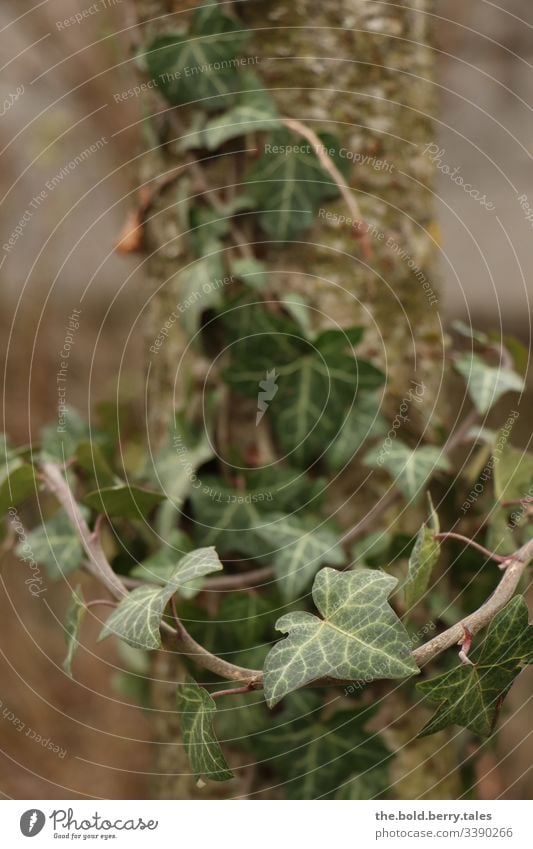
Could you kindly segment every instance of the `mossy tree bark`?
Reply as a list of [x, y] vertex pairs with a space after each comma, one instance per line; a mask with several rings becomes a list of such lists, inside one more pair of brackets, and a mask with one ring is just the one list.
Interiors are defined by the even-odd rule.
[[[299, 120], [315, 130], [335, 132], [352, 167], [347, 181], [369, 228], [372, 257], [365, 256], [351, 226], [339, 226], [333, 217], [320, 217], [312, 230], [296, 243], [283, 247], [261, 244], [262, 257], [274, 273], [274, 292], [303, 292], [320, 314], [321, 326], [366, 324], [366, 353], [387, 369], [391, 410], [405, 391], [410, 376], [426, 383], [425, 409], [433, 409], [443, 344], [435, 282], [436, 227], [433, 218], [433, 170], [423, 148], [434, 140], [434, 87], [430, 0], [384, 4], [362, 0], [252, 0], [234, 4], [234, 12], [252, 33], [248, 49], [257, 72], [277, 103], [281, 115]], [[147, 412], [156, 438], [167, 426], [176, 399], [177, 367], [185, 342], [177, 325], [156, 357], [147, 351], [180, 298], [175, 275], [187, 263], [187, 247], [181, 239], [180, 208], [184, 193], [178, 182], [159, 198], [146, 227], [151, 292], [146, 314], [147, 358], [151, 360], [149, 408]], [[437, 760], [427, 762], [428, 749], [411, 742], [396, 760], [397, 795], [416, 799], [423, 781], [434, 787], [433, 796], [454, 797], [454, 754], [450, 745], [443, 745]], [[160, 753], [156, 772], [168, 774], [158, 781], [158, 795], [182, 799], [197, 793], [194, 783], [175, 774], [187, 772], [167, 688], [160, 684], [154, 690]], [[159, 0], [136, 0], [142, 41], [184, 25], [189, 4]], [[172, 143], [158, 148], [155, 142], [142, 165], [141, 182], [181, 164]], [[235, 174], [216, 162], [204, 168], [210, 187], [224, 196], [235, 181]], [[350, 501], [344, 516], [352, 523], [367, 511], [369, 500], [380, 495], [378, 488]], [[412, 732], [406, 719], [400, 726], [395, 738], [400, 748]], [[327, 212], [347, 215], [343, 200], [327, 203]], [[156, 134], [161, 132], [165, 119], [161, 114], [150, 122]], [[154, 99], [148, 109], [161, 113], [162, 103]], [[204, 371], [200, 355], [196, 355], [196, 371]], [[181, 673], [173, 668], [169, 676], [176, 681]], [[352, 481], [343, 482], [344, 496]], [[235, 785], [225, 792], [236, 794]]]

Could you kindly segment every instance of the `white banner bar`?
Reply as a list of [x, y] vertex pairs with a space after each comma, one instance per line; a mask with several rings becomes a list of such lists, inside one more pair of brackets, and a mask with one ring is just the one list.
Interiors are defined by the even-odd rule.
[[193, 846], [234, 849], [249, 845], [255, 849], [285, 849], [293, 844], [304, 849], [324, 849], [329, 846], [358, 849], [370, 847], [452, 847], [456, 849], [482, 847], [529, 849], [533, 846], [532, 832], [527, 813], [530, 803], [525, 801], [472, 802], [456, 801], [400, 802], [352, 801], [121, 801], [2, 801], [2, 847], [56, 847], [67, 840], [82, 845], [108, 845], [120, 847]]

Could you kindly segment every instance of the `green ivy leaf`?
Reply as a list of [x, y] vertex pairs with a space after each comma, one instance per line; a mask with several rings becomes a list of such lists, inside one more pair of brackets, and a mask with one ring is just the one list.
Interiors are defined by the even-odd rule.
[[[178, 563], [185, 555], [193, 550], [193, 544], [189, 537], [181, 530], [173, 530], [161, 549], [134, 568], [131, 572], [132, 577], [154, 584], [166, 585], [170, 581]], [[194, 579], [199, 582], [197, 587], [192, 583], [187, 588], [183, 587], [180, 594], [185, 598], [193, 597], [201, 587], [201, 579]]]
[[179, 562], [165, 587], [140, 587], [129, 593], [108, 618], [98, 640], [114, 635], [119, 637], [134, 648], [156, 649], [161, 646], [160, 626], [165, 607], [176, 592], [189, 589], [191, 582], [223, 568], [214, 548], [210, 547], [196, 550], [186, 555]]
[[[245, 175], [244, 182], [247, 192], [253, 196], [260, 211], [260, 222], [264, 231], [274, 239], [284, 242], [295, 238], [312, 226], [317, 211], [321, 202], [338, 196], [338, 188], [324, 169], [309, 143], [284, 128], [272, 133], [270, 144], [256, 164]], [[320, 139], [326, 151], [333, 151], [332, 157], [341, 172], [347, 170], [347, 162], [338, 156], [339, 145], [334, 136], [322, 132]]]
[[[45, 566], [51, 580], [57, 580], [73, 572], [81, 566], [84, 558], [84, 552], [68, 516], [61, 509], [50, 519], [27, 534], [26, 539], [21, 541], [16, 549], [17, 557], [24, 558], [31, 556], [36, 562]], [[86, 520], [90, 512], [82, 508], [83, 515]]]
[[[379, 387], [384, 381], [384, 375], [372, 365], [345, 352], [353, 343], [351, 338], [360, 338], [360, 328], [351, 328], [345, 331], [332, 331], [321, 334], [314, 343], [304, 338], [299, 327], [286, 319], [265, 314], [264, 308], [244, 305], [225, 318], [229, 337], [235, 341], [231, 346], [231, 363], [224, 376], [228, 383], [241, 393], [257, 400], [259, 410], [264, 381], [274, 383], [268, 408], [272, 415], [272, 426], [277, 440], [282, 450], [299, 464], [305, 466], [322, 455], [330, 442], [337, 436], [339, 428], [355, 401], [356, 407], [359, 394]], [[249, 333], [250, 315], [259, 318], [253, 330]]]
[[243, 72], [240, 76], [239, 81], [241, 89], [236, 97], [235, 105], [221, 115], [209, 120], [202, 133], [202, 141], [209, 150], [215, 150], [228, 140], [254, 132], [269, 130], [279, 126], [278, 114], [276, 106], [273, 100], [266, 90], [262, 87], [259, 79], [253, 72]]
[[396, 438], [389, 447], [384, 443], [371, 450], [364, 458], [365, 464], [372, 468], [383, 468], [387, 470], [396, 485], [408, 500], [414, 501], [420, 496], [428, 481], [437, 470], [449, 470], [449, 463], [439, 448], [431, 446], [425, 446], [415, 449], [411, 449]]
[[216, 711], [216, 704], [207, 691], [190, 678], [177, 686], [177, 704], [184, 745], [195, 776], [199, 779], [203, 777], [217, 781], [224, 781], [233, 777], [233, 773], [229, 769], [221, 750], [214, 729], [214, 715]]
[[206, 407], [206, 419], [201, 428], [188, 422], [183, 412], [176, 413], [169, 434], [168, 442], [156, 456], [152, 464], [152, 483], [160, 487], [169, 499], [161, 505], [157, 518], [157, 531], [164, 539], [168, 539], [181, 512], [185, 500], [193, 485], [197, 485], [197, 469], [214, 457], [213, 442], [210, 436], [212, 425], [212, 399], [208, 397]]
[[96, 481], [97, 485], [106, 487], [118, 483], [119, 479], [113, 472], [109, 464], [100, 447], [97, 443], [86, 440], [79, 443], [76, 448], [76, 464], [87, 472]]
[[167, 498], [164, 494], [134, 486], [121, 484], [110, 487], [106, 487], [87, 494], [83, 500], [86, 505], [99, 512], [104, 513], [111, 518], [129, 518], [136, 519], [148, 516], [154, 508]]
[[430, 516], [428, 524], [423, 524], [418, 533], [409, 561], [409, 568], [407, 578], [404, 585], [405, 603], [408, 615], [425, 594], [434, 567], [439, 559], [440, 551], [440, 542], [433, 537], [439, 532], [439, 520], [430, 498]]
[[91, 439], [91, 432], [88, 424], [78, 413], [74, 408], [67, 407], [60, 426], [53, 424], [48, 425], [41, 431], [41, 459], [45, 462], [61, 463], [73, 456], [79, 443]]
[[232, 95], [241, 88], [241, 79], [238, 71], [239, 57], [248, 36], [236, 20], [224, 15], [217, 5], [198, 9], [193, 14], [189, 30], [158, 37], [147, 46], [145, 55], [148, 71], [171, 105], [175, 106], [191, 102], [209, 111], [226, 107]]
[[37, 483], [34, 467], [30, 464], [26, 464], [16, 465], [16, 461], [10, 464], [11, 470], [0, 483], [0, 517], [3, 517], [11, 507], [15, 507], [29, 498], [37, 491]]
[[[346, 564], [346, 556], [342, 548], [338, 543], [338, 535], [326, 527], [316, 527], [316, 523], [311, 520], [302, 520], [290, 515], [273, 514], [269, 524], [257, 530], [257, 534], [268, 548], [268, 556], [273, 562], [282, 597], [287, 601], [297, 598], [309, 583], [320, 567], [326, 564], [340, 566]], [[270, 553], [273, 543], [276, 548]]]
[[269, 277], [266, 265], [260, 261], [254, 258], [238, 258], [230, 261], [230, 273], [254, 290], [260, 291], [267, 285]]
[[461, 725], [482, 736], [489, 736], [493, 731], [501, 704], [523, 666], [533, 662], [533, 627], [528, 624], [528, 610], [524, 597], [516, 596], [497, 615], [490, 624], [484, 642], [468, 654], [474, 666], [463, 664], [446, 673], [416, 685], [421, 693], [438, 706], [437, 711], [418, 736], [426, 736], [451, 725]]
[[287, 510], [294, 511], [318, 501], [318, 494], [325, 484], [320, 478], [314, 481], [294, 470], [286, 467], [253, 472], [248, 474], [246, 490], [237, 490], [221, 485], [220, 478], [209, 476], [203, 479], [201, 488], [192, 489], [191, 496], [194, 518], [196, 523], [195, 538], [209, 544], [215, 544], [222, 555], [237, 552], [253, 557], [260, 557], [264, 551], [264, 545], [257, 535], [257, 529], [269, 524], [272, 513]]
[[353, 460], [359, 450], [366, 440], [384, 436], [387, 432], [388, 426], [383, 416], [379, 413], [380, 397], [375, 393], [370, 392], [361, 395], [356, 404], [346, 417], [337, 436], [327, 449], [324, 460], [330, 470], [335, 472], [344, 468], [349, 462]]
[[[508, 510], [495, 505], [490, 514], [486, 545], [489, 550], [500, 555], [505, 555], [513, 553], [518, 548], [508, 523]], [[521, 510], [518, 507], [514, 509]]]
[[64, 624], [67, 653], [62, 666], [65, 672], [72, 678], [72, 662], [78, 646], [79, 640], [79, 631], [87, 610], [80, 585], [78, 585], [71, 595], [71, 600], [66, 613]]
[[533, 455], [506, 443], [501, 451], [495, 456], [494, 473], [494, 488], [496, 497], [500, 501], [517, 501], [529, 494], [533, 483]]
[[180, 293], [180, 321], [190, 338], [194, 337], [202, 325], [202, 317], [207, 310], [214, 309], [221, 304], [224, 277], [220, 251], [222, 243], [215, 241], [205, 245], [206, 255], [194, 261], [189, 267], [178, 273], [177, 278], [177, 283]]
[[287, 799], [319, 799], [335, 791], [343, 781], [358, 773], [362, 786], [366, 784], [367, 776], [378, 768], [385, 776], [391, 754], [378, 734], [364, 729], [373, 712], [367, 708], [360, 710], [352, 709], [338, 712], [331, 718], [323, 719], [321, 700], [315, 693], [299, 692], [287, 698], [288, 705], [279, 718], [283, 720], [278, 727], [260, 734], [254, 739], [253, 751], [257, 759], [273, 767], [284, 782], [283, 791]]
[[418, 668], [412, 658], [409, 636], [387, 600], [398, 580], [381, 572], [364, 569], [343, 573], [325, 567], [317, 574], [312, 591], [314, 601], [324, 619], [305, 612], [295, 612], [284, 615], [276, 622], [276, 629], [290, 636], [276, 644], [267, 657], [264, 670], [264, 686], [267, 703], [271, 708], [288, 693], [322, 677], [370, 681], [385, 678], [399, 678], [418, 673]]
[[509, 391], [524, 392], [524, 381], [518, 374], [510, 369], [501, 367], [490, 367], [478, 355], [464, 354], [455, 359], [455, 368], [464, 378], [467, 383], [467, 389], [471, 399], [479, 413], [484, 416], [503, 394]]

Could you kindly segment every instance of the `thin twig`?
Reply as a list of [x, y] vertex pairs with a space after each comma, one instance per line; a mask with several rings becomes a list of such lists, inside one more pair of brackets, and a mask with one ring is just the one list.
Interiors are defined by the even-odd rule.
[[443, 541], [449, 539], [453, 539], [464, 542], [467, 545], [476, 549], [485, 555], [487, 558], [495, 561], [501, 563], [507, 562], [509, 560], [509, 556], [504, 557], [493, 552], [492, 552], [472, 539], [454, 532], [445, 532], [441, 533], [437, 533], [433, 535], [434, 539]]
[[296, 119], [288, 118], [281, 118], [282, 122], [285, 126], [308, 140], [313, 147], [314, 152], [324, 169], [332, 178], [336, 184], [350, 212], [359, 235], [366, 259], [371, 259], [373, 254], [367, 226], [362, 215], [360, 208], [342, 174], [324, 148], [324, 144], [318, 135], [309, 127]]
[[101, 605], [113, 607], [117, 607], [117, 602], [109, 599], [93, 599], [85, 603], [85, 607], [88, 609], [95, 606]]
[[255, 689], [255, 685], [251, 683], [241, 687], [229, 688], [214, 692], [210, 694], [213, 699], [218, 698], [222, 696], [231, 695], [241, 694], [250, 692]]

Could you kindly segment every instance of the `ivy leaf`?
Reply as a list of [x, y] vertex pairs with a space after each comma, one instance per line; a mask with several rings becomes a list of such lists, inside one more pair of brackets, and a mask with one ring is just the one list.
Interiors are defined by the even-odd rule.
[[207, 477], [203, 479], [201, 488], [194, 489], [191, 493], [191, 501], [196, 524], [195, 537], [210, 545], [215, 544], [222, 555], [237, 552], [253, 557], [260, 556], [264, 551], [264, 545], [257, 535], [257, 529], [270, 523], [272, 513], [287, 510], [297, 510], [313, 502], [324, 485], [320, 479], [314, 481], [288, 467], [249, 473], [246, 490], [235, 490], [222, 485], [219, 477]]
[[428, 586], [432, 571], [440, 556], [440, 542], [433, 537], [439, 532], [439, 520], [430, 498], [430, 517], [428, 525], [424, 523], [418, 533], [413, 550], [410, 557], [408, 575], [404, 585], [405, 603], [408, 614], [424, 595]]
[[62, 422], [59, 426], [55, 424], [48, 425], [41, 431], [41, 459], [46, 462], [63, 463], [74, 454], [79, 443], [91, 439], [91, 433], [88, 423], [71, 407], [67, 407], [62, 417]]
[[518, 501], [529, 494], [533, 481], [533, 455], [506, 443], [501, 451], [495, 456], [494, 475], [494, 486], [495, 494], [499, 501]]
[[177, 703], [183, 739], [186, 751], [194, 773], [197, 779], [204, 777], [217, 781], [224, 781], [233, 777], [233, 773], [229, 769], [221, 750], [214, 729], [214, 715], [216, 711], [216, 704], [207, 691], [190, 678], [183, 683], [179, 684], [177, 691]]
[[196, 550], [186, 555], [179, 562], [165, 587], [140, 587], [129, 593], [108, 618], [99, 637], [99, 641], [111, 635], [118, 636], [134, 648], [157, 649], [161, 646], [160, 625], [166, 605], [175, 593], [189, 587], [191, 582], [223, 568], [214, 548], [210, 547]]
[[[224, 376], [228, 383], [241, 393], [257, 400], [258, 404], [262, 399], [260, 384], [274, 371], [277, 390], [268, 404], [268, 411], [272, 413], [272, 425], [276, 439], [283, 451], [299, 464], [305, 466], [322, 455], [328, 445], [338, 435], [339, 423], [343, 422], [360, 393], [377, 388], [384, 382], [384, 375], [372, 365], [345, 352], [353, 344], [350, 339], [352, 331], [358, 338], [361, 328], [351, 328], [346, 331], [325, 332], [313, 343], [303, 337], [300, 328], [291, 321], [275, 316], [265, 316], [266, 311], [260, 307], [245, 306], [237, 311], [242, 321], [234, 316], [226, 320], [230, 337], [235, 341], [231, 346], [231, 363]], [[258, 322], [248, 334], [250, 316], [257, 316]]]
[[[61, 509], [49, 520], [34, 529], [26, 535], [26, 539], [21, 541], [16, 549], [17, 556], [26, 560], [30, 555], [36, 562], [45, 566], [51, 580], [57, 580], [73, 572], [81, 566], [84, 558], [84, 552], [68, 516]], [[90, 512], [82, 507], [83, 516], [87, 519]]]
[[387, 470], [397, 486], [408, 500], [417, 500], [431, 476], [438, 470], [449, 470], [449, 463], [438, 447], [425, 446], [413, 450], [397, 439], [388, 447], [385, 443], [371, 450], [364, 458], [365, 464], [374, 469], [382, 467]]
[[359, 450], [366, 440], [383, 436], [387, 433], [388, 427], [384, 418], [379, 412], [380, 398], [374, 393], [363, 393], [346, 417], [336, 437], [329, 446], [324, 457], [327, 467], [332, 471], [338, 471], [344, 468], [349, 462], [353, 460]]
[[284, 796], [289, 799], [319, 799], [335, 791], [342, 782], [357, 772], [363, 785], [368, 775], [376, 769], [382, 770], [385, 775], [391, 754], [378, 734], [364, 729], [373, 712], [368, 709], [339, 711], [332, 718], [323, 719], [321, 700], [315, 693], [299, 692], [290, 696], [280, 718], [282, 722], [276, 728], [257, 735], [254, 741], [253, 751], [257, 759], [273, 767], [284, 782]]
[[3, 517], [11, 507], [15, 507], [30, 497], [36, 492], [37, 484], [34, 467], [30, 464], [22, 464], [17, 466], [15, 461], [13, 465], [12, 470], [0, 483], [0, 517]]
[[238, 258], [230, 261], [230, 270], [233, 275], [251, 288], [258, 291], [262, 290], [268, 283], [269, 276], [266, 265], [260, 261], [254, 258]]
[[[254, 197], [260, 211], [260, 223], [265, 232], [274, 239], [284, 242], [293, 239], [312, 226], [320, 202], [337, 196], [338, 190], [328, 173], [324, 170], [310, 144], [284, 128], [273, 132], [269, 146], [265, 145], [265, 151], [259, 160], [245, 175], [244, 182], [247, 192]], [[323, 132], [320, 136], [323, 146], [332, 157], [340, 171], [346, 171], [347, 162], [338, 157], [338, 141], [331, 135]]]
[[158, 37], [147, 46], [145, 55], [148, 71], [171, 105], [177, 106], [192, 101], [206, 110], [214, 110], [227, 106], [229, 96], [240, 89], [240, 77], [238, 72], [239, 56], [248, 36], [236, 20], [225, 15], [215, 5], [195, 10], [189, 30]]
[[254, 132], [272, 129], [279, 125], [278, 114], [275, 103], [266, 90], [262, 87], [259, 79], [253, 72], [243, 72], [239, 79], [241, 90], [237, 95], [235, 105], [221, 115], [210, 120], [205, 127], [202, 134], [202, 140], [209, 150], [215, 150], [228, 140]]
[[67, 653], [62, 666], [65, 672], [72, 678], [72, 662], [79, 643], [79, 631], [87, 610], [80, 585], [72, 592], [70, 604], [67, 610], [64, 624]]
[[417, 685], [421, 693], [438, 706], [437, 711], [418, 736], [426, 736], [454, 724], [463, 726], [482, 736], [489, 736], [493, 731], [502, 702], [523, 666], [533, 662], [533, 627], [528, 624], [528, 610], [524, 597], [516, 596], [497, 615], [490, 624], [484, 642], [468, 654], [474, 666], [463, 664], [446, 673]]
[[275, 549], [268, 556], [273, 559], [275, 571], [282, 597], [287, 601], [296, 598], [305, 588], [321, 566], [325, 564], [341, 566], [346, 563], [346, 557], [342, 548], [338, 543], [338, 536], [326, 527], [315, 527], [312, 520], [303, 521], [295, 517], [281, 514], [272, 514], [271, 524], [258, 529], [257, 534], [270, 549], [274, 541]]
[[397, 583], [395, 578], [380, 572], [365, 569], [343, 573], [325, 567], [316, 576], [312, 592], [314, 601], [323, 618], [301, 611], [283, 615], [276, 623], [276, 629], [290, 636], [276, 644], [267, 657], [264, 669], [264, 685], [267, 704], [272, 708], [288, 693], [321, 677], [370, 681], [385, 678], [399, 678], [418, 673], [418, 668], [412, 659], [409, 635], [386, 600]]
[[[131, 572], [132, 577], [151, 583], [166, 585], [174, 573], [177, 564], [184, 555], [192, 551], [193, 545], [189, 537], [180, 530], [173, 530], [168, 540], [164, 544], [161, 549], [134, 568]], [[190, 586], [181, 590], [181, 595], [185, 598], [193, 597], [201, 586], [195, 587], [193, 582]], [[202, 579], [195, 579], [196, 582]]]
[[106, 487], [118, 483], [119, 479], [113, 472], [109, 464], [100, 447], [97, 443], [89, 441], [81, 441], [76, 448], [76, 464], [90, 474], [95, 480], [97, 485]]
[[215, 241], [206, 244], [204, 249], [206, 254], [192, 263], [189, 267], [178, 273], [177, 277], [181, 296], [180, 305], [180, 322], [185, 329], [189, 337], [194, 337], [202, 324], [202, 316], [207, 310], [216, 308], [220, 305], [222, 296], [221, 288], [224, 284], [223, 268], [220, 254], [221, 242]]
[[197, 485], [198, 479], [196, 473], [198, 468], [214, 457], [213, 443], [210, 437], [213, 400], [209, 398], [206, 407], [206, 418], [203, 427], [199, 428], [188, 422], [183, 412], [176, 413], [169, 435], [169, 440], [156, 457], [153, 463], [153, 483], [164, 491], [168, 500], [162, 504], [157, 517], [157, 531], [165, 539], [169, 538], [177, 519], [180, 517], [184, 501], [192, 487]]
[[478, 412], [482, 415], [486, 414], [502, 395], [509, 391], [524, 392], [524, 381], [518, 374], [510, 369], [501, 367], [491, 367], [486, 364], [483, 359], [476, 355], [464, 354], [455, 359], [455, 368], [464, 378], [467, 383], [468, 393]]
[[104, 513], [111, 518], [129, 518], [136, 519], [148, 516], [155, 507], [165, 500], [166, 496], [162, 493], [124, 484], [120, 484], [110, 487], [106, 487], [87, 494], [82, 501], [96, 511]]

